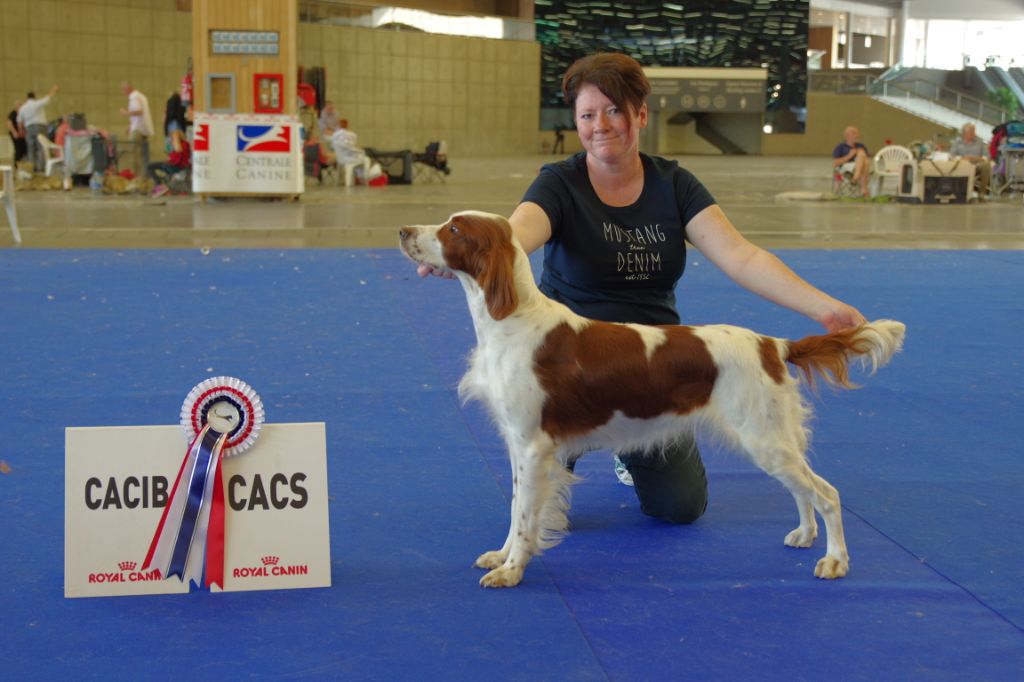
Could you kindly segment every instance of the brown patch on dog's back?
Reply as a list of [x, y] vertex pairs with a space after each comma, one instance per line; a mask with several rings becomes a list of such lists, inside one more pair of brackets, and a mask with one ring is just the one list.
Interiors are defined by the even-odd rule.
[[759, 350], [762, 367], [767, 375], [777, 384], [782, 384], [786, 375], [786, 370], [784, 364], [779, 356], [777, 347], [774, 339], [762, 335], [759, 340]]
[[534, 360], [536, 374], [547, 395], [542, 411], [542, 428], [554, 438], [578, 436], [607, 423], [617, 410], [627, 417], [645, 419], [673, 413], [684, 415], [708, 403], [717, 377], [717, 369], [706, 346], [690, 327], [660, 326], [667, 336], [665, 342], [656, 348], [648, 361], [643, 340], [638, 332], [628, 326], [593, 321], [577, 333], [566, 322], [553, 329], [536, 352]]

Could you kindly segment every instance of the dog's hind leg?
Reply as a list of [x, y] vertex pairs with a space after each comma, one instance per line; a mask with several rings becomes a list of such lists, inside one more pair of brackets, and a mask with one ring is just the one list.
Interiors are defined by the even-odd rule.
[[804, 454], [807, 444], [807, 434], [802, 425], [806, 415], [797, 397], [776, 392], [770, 399], [777, 406], [788, 403], [789, 410], [776, 410], [774, 419], [749, 418], [735, 432], [736, 438], [757, 465], [784, 485], [794, 498], [799, 516], [799, 526], [785, 536], [785, 545], [796, 547], [810, 547], [818, 533], [814, 512], [820, 514], [824, 522], [827, 535], [827, 553], [815, 566], [815, 576], [823, 578], [842, 578], [848, 571], [849, 560], [843, 531], [838, 491], [810, 469]]
[[789, 491], [796, 502], [801, 524], [788, 534], [784, 541], [786, 545], [797, 547], [810, 547], [817, 533], [814, 511], [818, 512], [824, 521], [827, 537], [826, 555], [818, 561], [814, 572], [817, 577], [831, 579], [845, 576], [849, 566], [849, 558], [845, 542], [841, 516], [841, 508], [838, 491], [810, 469], [801, 450], [783, 447], [767, 447], [762, 446], [749, 448], [756, 463], [769, 474], [781, 482]]
[[815, 568], [815, 575], [820, 578], [831, 579], [845, 576], [849, 569], [849, 558], [841, 515], [841, 505], [838, 491], [824, 479], [812, 471], [808, 465], [807, 469], [813, 481], [816, 493], [815, 507], [824, 520], [827, 534], [827, 555], [819, 560]]

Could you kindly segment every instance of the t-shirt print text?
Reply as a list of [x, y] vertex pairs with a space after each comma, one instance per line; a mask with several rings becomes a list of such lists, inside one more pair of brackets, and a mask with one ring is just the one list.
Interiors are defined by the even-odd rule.
[[623, 280], [630, 281], [647, 280], [651, 278], [651, 274], [662, 270], [661, 252], [651, 250], [650, 247], [666, 242], [666, 237], [659, 224], [650, 225], [634, 228], [622, 228], [613, 223], [603, 223], [603, 235], [606, 241], [618, 245], [616, 256], [617, 272], [623, 275]]

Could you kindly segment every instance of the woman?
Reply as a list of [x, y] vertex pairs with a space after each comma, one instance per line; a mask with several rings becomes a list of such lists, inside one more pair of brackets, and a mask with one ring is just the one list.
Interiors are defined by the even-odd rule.
[[179, 92], [174, 92], [166, 102], [164, 125], [165, 136], [169, 144], [168, 152], [182, 152], [187, 127], [186, 110]]
[[[674, 291], [686, 263], [686, 240], [740, 285], [769, 300], [806, 315], [833, 331], [865, 322], [859, 311], [821, 292], [798, 277], [776, 257], [747, 241], [739, 234], [700, 182], [675, 162], [639, 153], [639, 133], [647, 124], [646, 98], [651, 88], [638, 62], [622, 54], [600, 53], [580, 59], [569, 68], [563, 80], [563, 94], [573, 113], [583, 152], [558, 163], [545, 166], [509, 219], [527, 254], [545, 246], [541, 290], [583, 316], [606, 321], [652, 324], [679, 324]], [[707, 482], [700, 454], [693, 439], [666, 447], [663, 452], [633, 453], [623, 456], [644, 513], [675, 523], [691, 523], [704, 512], [707, 502]], [[420, 275], [431, 273], [430, 267], [420, 266]]]
[[18, 122], [17, 115], [19, 109], [23, 103], [21, 100], [15, 100], [13, 110], [8, 114], [7, 125], [8, 133], [14, 146], [15, 154], [14, 160], [16, 164], [27, 156], [27, 143], [25, 137], [25, 132]]

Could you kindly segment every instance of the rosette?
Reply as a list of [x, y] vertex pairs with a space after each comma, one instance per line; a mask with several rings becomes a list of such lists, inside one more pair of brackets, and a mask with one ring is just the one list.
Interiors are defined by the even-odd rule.
[[224, 488], [221, 470], [221, 458], [240, 454], [253, 446], [259, 434], [264, 418], [263, 404], [255, 391], [243, 381], [230, 377], [214, 377], [201, 382], [190, 391], [181, 408], [181, 422], [190, 442], [147, 554], [143, 569], [158, 568], [165, 579], [176, 575], [183, 581], [187, 578], [200, 586], [223, 585], [224, 542]]
[[181, 423], [189, 440], [196, 437], [207, 423], [220, 432], [228, 435], [222, 454], [227, 458], [239, 454], [252, 447], [258, 436], [264, 420], [264, 409], [260, 398], [248, 384], [236, 378], [220, 376], [208, 379], [195, 386], [184, 401], [181, 411]]

